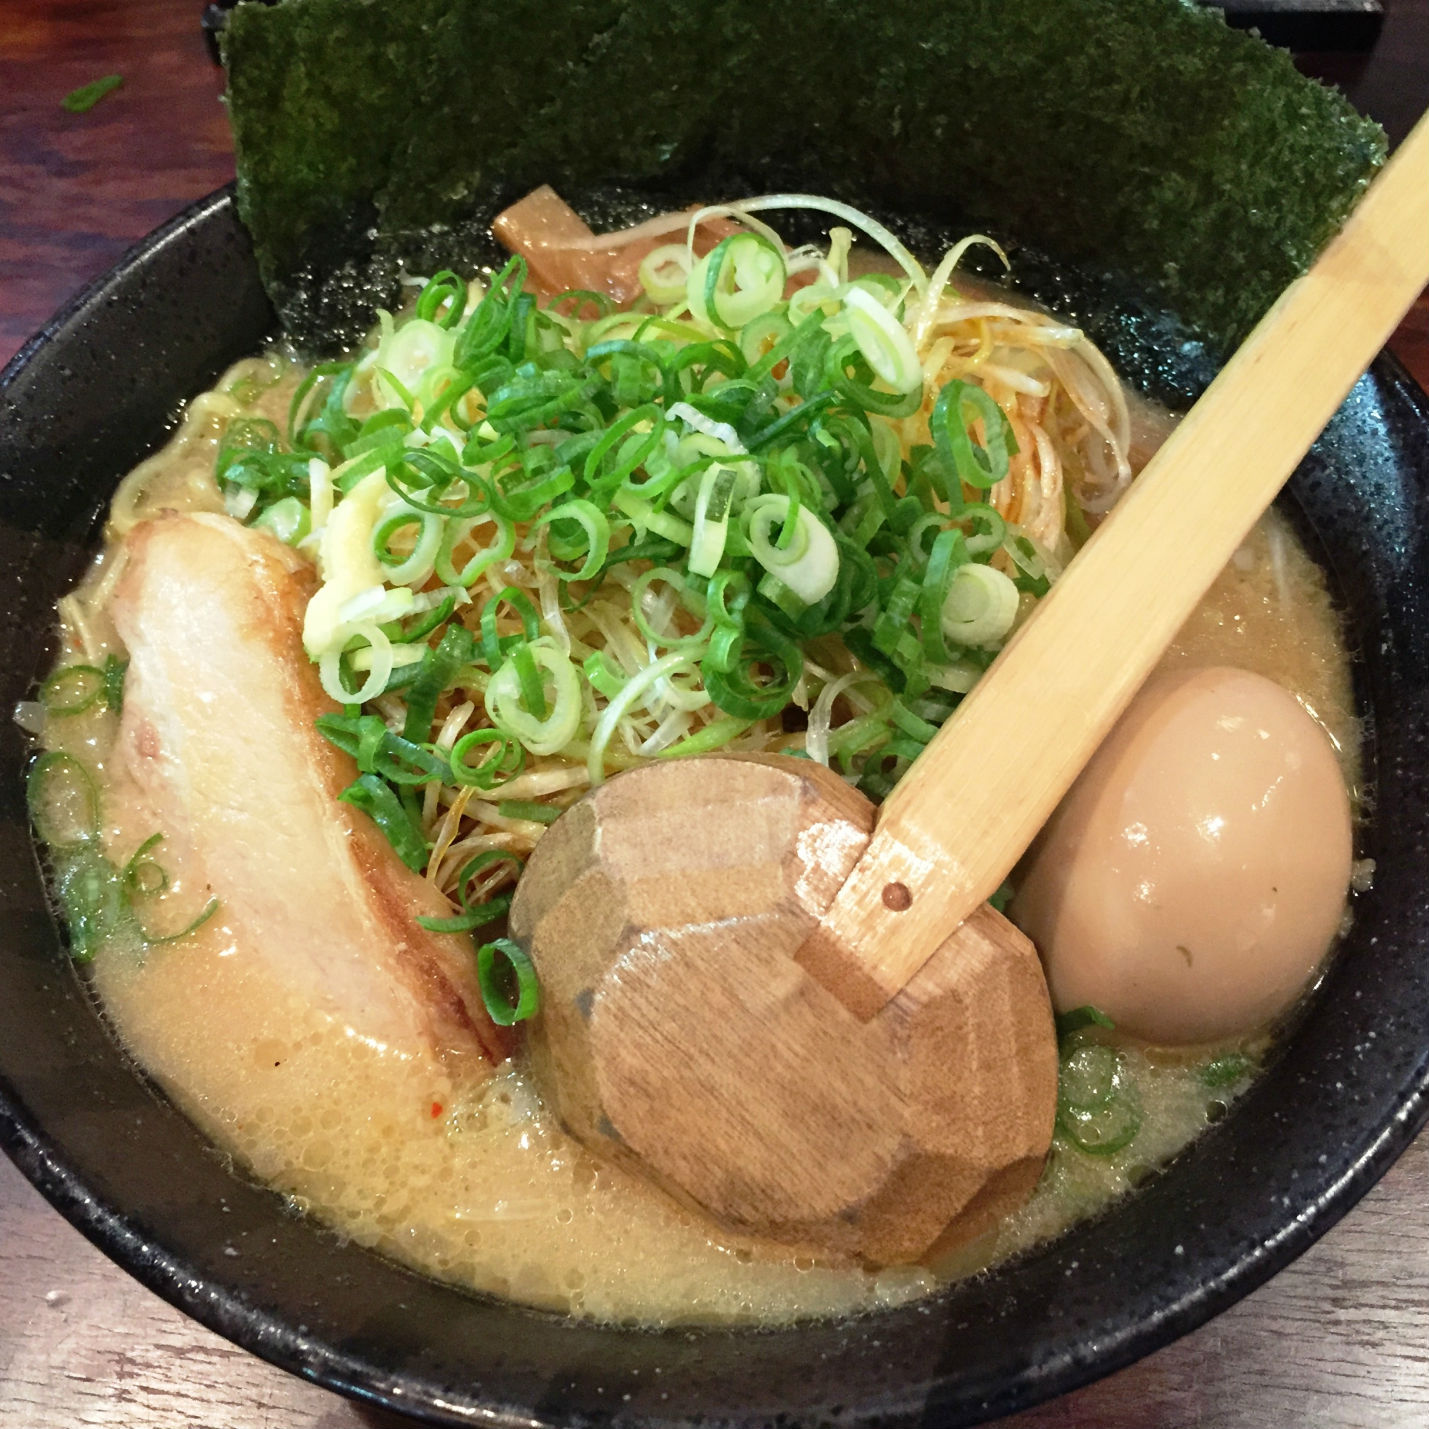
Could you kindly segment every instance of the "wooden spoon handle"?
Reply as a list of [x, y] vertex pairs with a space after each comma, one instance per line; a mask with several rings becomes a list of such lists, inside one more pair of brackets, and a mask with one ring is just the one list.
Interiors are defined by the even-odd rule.
[[854, 1011], [869, 1018], [909, 980], [960, 922], [1001, 884], [1231, 556], [1429, 279], [1429, 118], [1426, 114], [1370, 187], [1344, 227], [1310, 270], [1285, 290], [1022, 628], [885, 802], [872, 840], [799, 959]]

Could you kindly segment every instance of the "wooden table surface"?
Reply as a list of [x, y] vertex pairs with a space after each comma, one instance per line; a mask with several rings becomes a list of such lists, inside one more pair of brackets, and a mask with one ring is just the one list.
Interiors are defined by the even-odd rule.
[[[231, 144], [219, 100], [222, 79], [207, 59], [198, 27], [199, 0], [0, 0], [0, 363], [6, 360], [71, 292], [109, 267], [127, 247], [187, 203], [232, 178]], [[1270, 1429], [1370, 1429], [1429, 1424], [1429, 1139], [1427, 1131], [1362, 1203], [1297, 1263], [1209, 1325], [1123, 1372], [1004, 1423], [1018, 1428], [1141, 1429], [1202, 1425]], [[222, 1425], [232, 1429], [393, 1429], [408, 1421], [356, 1405], [274, 1369], [193, 1323], [118, 1270], [43, 1202], [7, 1160], [0, 1158], [0, 1429], [75, 1429], [79, 1426], [172, 1429]], [[1343, 82], [1353, 98], [1399, 137], [1429, 101], [1429, 0], [1387, 0], [1389, 20], [1368, 56], [1312, 56], [1306, 66]], [[1422, 301], [1395, 340], [1396, 349], [1429, 388], [1429, 302]], [[110, 72], [123, 74], [126, 84], [87, 115], [68, 115], [58, 102], [70, 89]]]

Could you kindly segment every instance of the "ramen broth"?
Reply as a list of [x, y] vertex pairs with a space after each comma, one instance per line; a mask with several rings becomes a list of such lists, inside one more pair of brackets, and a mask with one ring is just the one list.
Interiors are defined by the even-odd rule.
[[[294, 996], [267, 965], [245, 960], [220, 910], [183, 940], [147, 951], [103, 948], [92, 964], [95, 989], [120, 1039], [151, 1076], [239, 1166], [346, 1236], [454, 1284], [547, 1308], [615, 1322], [778, 1321], [844, 1314], [904, 1302], [1044, 1239], [1103, 1206], [1171, 1157], [1221, 1112], [1247, 1079], [1212, 1089], [1201, 1075], [1212, 1049], [1123, 1048], [1145, 1119], [1132, 1144], [1111, 1155], [1089, 1155], [1057, 1137], [1046, 1173], [1028, 1205], [982, 1239], [917, 1266], [869, 1269], [730, 1236], [570, 1140], [544, 1109], [517, 1060], [480, 1085], [457, 1084], [435, 1053], [379, 1044]], [[1232, 664], [1263, 673], [1292, 691], [1332, 737], [1351, 788], [1356, 784], [1358, 738], [1345, 651], [1323, 579], [1281, 517], [1272, 512], [1249, 538], [1178, 637], [1166, 663]], [[266, 387], [243, 411], [280, 416], [293, 381], [272, 359], [240, 365], [217, 390], [194, 404], [179, 435], [123, 492], [122, 522], [165, 509], [223, 510], [212, 476], [218, 432], [240, 406], [227, 391]], [[116, 719], [101, 712], [48, 721], [46, 743], [73, 752], [99, 771], [107, 846], [120, 860], [154, 832], [128, 783], [105, 765]], [[114, 563], [112, 548], [97, 563], [81, 593], [61, 606], [66, 650], [118, 648], [102, 607]], [[164, 853], [172, 899], [200, 901], [174, 851]]]

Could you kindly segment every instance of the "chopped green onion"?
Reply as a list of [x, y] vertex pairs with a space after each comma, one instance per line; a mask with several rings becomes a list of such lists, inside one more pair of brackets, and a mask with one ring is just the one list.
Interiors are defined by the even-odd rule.
[[175, 932], [162, 935], [154, 933], [140, 925], [141, 935], [146, 946], [156, 946], [170, 944], [185, 939], [210, 919], [219, 909], [219, 900], [212, 897], [205, 906], [187, 925]]
[[867, 289], [854, 285], [845, 294], [845, 317], [860, 352], [878, 377], [899, 393], [922, 391], [923, 373], [915, 347], [904, 326]]
[[[449, 761], [453, 777], [458, 784], [475, 786], [485, 791], [493, 790], [521, 773], [525, 765], [525, 750], [519, 739], [491, 728], [470, 732], [458, 740], [452, 748]], [[474, 763], [469, 762], [469, 753], [483, 745], [492, 745], [491, 749]]]
[[679, 545], [688, 547], [693, 539], [693, 529], [690, 524], [626, 490], [621, 490], [613, 497], [613, 505], [627, 517], [638, 533], [652, 532]]
[[470, 369], [496, 352], [507, 339], [514, 322], [516, 300], [526, 282], [527, 268], [525, 260], [515, 255], [492, 280], [491, 286], [460, 329], [454, 346], [453, 360], [460, 369]]
[[1216, 1089], [1227, 1087], [1249, 1076], [1254, 1069], [1254, 1065], [1250, 1058], [1239, 1052], [1222, 1053], [1208, 1062], [1200, 1069], [1200, 1079], [1207, 1088]]
[[546, 699], [543, 679], [537, 668], [536, 659], [531, 647], [526, 644], [517, 644], [510, 653], [509, 668], [514, 669], [520, 688], [520, 699], [525, 708], [538, 723], [546, 720], [549, 712]]
[[99, 947], [123, 922], [125, 905], [123, 885], [113, 866], [94, 844], [85, 844], [68, 851], [56, 863], [56, 888], [69, 938], [70, 955], [75, 962], [83, 964], [92, 961]]
[[[446, 520], [435, 560], [435, 571], [438, 577], [448, 585], [469, 589], [490, 566], [511, 556], [515, 548], [516, 533], [513, 523], [493, 513], [461, 521], [450, 518]], [[457, 542], [466, 538], [476, 527], [491, 523], [497, 530], [492, 544], [477, 551], [458, 572], [452, 564], [453, 551]]]
[[680, 299], [686, 292], [690, 269], [688, 251], [683, 244], [665, 244], [652, 249], [641, 261], [637, 275], [646, 294], [657, 305], [667, 305]]
[[462, 625], [447, 626], [438, 645], [426, 651], [407, 697], [407, 712], [402, 737], [413, 742], [419, 741], [429, 733], [441, 693], [453, 684], [460, 670], [475, 659], [476, 647], [472, 635]]
[[[327, 648], [319, 659], [320, 682], [328, 696], [340, 704], [362, 704], [376, 697], [385, 691], [393, 669], [393, 654], [390, 640], [377, 624], [368, 621], [349, 629], [346, 648]], [[356, 667], [345, 661], [343, 657], [359, 649], [367, 656], [368, 678], [355, 689], [349, 688], [347, 669]]]
[[561, 808], [536, 801], [518, 800], [503, 800], [497, 806], [498, 814], [503, 818], [524, 820], [547, 825], [554, 824], [563, 811]]
[[775, 310], [770, 310], [756, 316], [744, 326], [739, 335], [739, 350], [751, 368], [757, 364], [770, 370], [785, 357], [789, 339], [795, 331], [787, 316]]
[[105, 698], [107, 685], [104, 671], [97, 667], [82, 663], [62, 668], [47, 678], [41, 685], [38, 696], [47, 716], [72, 716], [85, 712]]
[[[774, 717], [786, 706], [803, 671], [803, 655], [797, 643], [781, 635], [767, 620], [736, 631], [734, 641], [721, 642], [719, 638], [729, 626], [718, 632], [701, 667], [705, 685], [714, 702], [727, 714], [748, 720]], [[770, 672], [761, 678], [760, 669]]]
[[464, 318], [468, 292], [466, 283], [450, 270], [442, 270], [428, 279], [419, 296], [414, 315], [420, 320], [437, 322], [443, 328], [450, 329], [459, 325]]
[[993, 566], [969, 562], [958, 567], [952, 578], [940, 615], [942, 629], [947, 638], [962, 646], [979, 647], [992, 645], [1004, 639], [1011, 629], [1018, 613], [1020, 596], [1013, 581]]
[[699, 650], [706, 643], [713, 627], [713, 615], [706, 609], [698, 631], [683, 636], [669, 626], [658, 629], [651, 623], [646, 606], [661, 604], [654, 599], [653, 588], [657, 582], [665, 582], [673, 591], [680, 604], [687, 608], [694, 604], [680, 572], [667, 567], [653, 566], [638, 577], [630, 587], [631, 614], [636, 628], [645, 639], [655, 646], [671, 650]]
[[689, 757], [713, 752], [728, 745], [733, 740], [750, 728], [752, 720], [722, 716], [712, 720], [695, 733], [688, 736], [684, 739], [657, 752], [655, 757], [663, 759]]
[[1057, 1129], [1082, 1151], [1103, 1157], [1122, 1149], [1134, 1139], [1141, 1127], [1142, 1113], [1135, 1087], [1126, 1068], [1125, 1058], [1119, 1050], [1102, 1043], [1088, 1042], [1078, 1045], [1062, 1058], [1058, 1083]]
[[509, 908], [511, 899], [504, 895], [489, 900], [484, 904], [463, 913], [446, 918], [418, 915], [416, 920], [419, 925], [431, 932], [452, 934], [470, 932], [505, 915]]
[[738, 329], [780, 301], [787, 276], [783, 253], [762, 234], [743, 232], [725, 238], [692, 268], [686, 290], [691, 311], [700, 322], [714, 321], [728, 329]]
[[428, 850], [418, 822], [389, 785], [375, 774], [363, 774], [338, 795], [339, 800], [359, 808], [370, 817], [388, 840], [401, 860], [414, 871], [421, 872], [426, 866]]
[[156, 861], [146, 857], [147, 853], [163, 839], [162, 833], [156, 833], [143, 842], [125, 865], [120, 875], [125, 891], [132, 897], [151, 897], [162, 893], [168, 886], [169, 880], [166, 870]]
[[112, 654], [107, 655], [103, 667], [105, 687], [104, 698], [107, 709], [117, 716], [122, 715], [126, 674], [129, 666], [129, 661]]
[[968, 552], [975, 557], [994, 552], [1003, 546], [1007, 528], [1004, 518], [992, 507], [984, 503], [967, 503], [958, 514], [960, 523], [971, 522], [977, 529], [965, 536], [965, 542]]
[[254, 527], [269, 530], [283, 543], [294, 547], [308, 535], [311, 528], [309, 508], [296, 496], [286, 496], [267, 507], [251, 522]]
[[[1009, 454], [1017, 449], [1007, 418], [995, 401], [981, 387], [955, 379], [943, 388], [935, 404], [930, 423], [937, 450], [949, 470], [963, 485], [977, 489], [989, 489], [1006, 476], [1009, 468]], [[980, 444], [974, 438], [971, 423], [976, 421], [983, 424], [983, 438]]]
[[726, 466], [712, 465], [701, 475], [696, 498], [688, 564], [691, 573], [707, 577], [715, 575], [723, 557], [728, 534], [729, 512], [737, 477], [735, 470]]
[[42, 754], [34, 763], [27, 776], [27, 800], [32, 821], [41, 840], [52, 849], [66, 849], [97, 840], [100, 832], [100, 808], [98, 788], [90, 771], [74, 756], [59, 750]]
[[164, 934], [150, 930], [137, 915], [134, 902], [157, 897], [167, 889], [169, 880], [161, 865], [145, 856], [163, 837], [155, 833], [142, 844], [120, 870], [100, 850], [98, 837], [52, 850], [55, 855], [55, 886], [68, 932], [71, 958], [78, 963], [89, 963], [103, 944], [137, 953], [186, 938], [219, 910], [219, 900], [211, 898], [197, 916], [176, 932]]
[[[573, 739], [581, 723], [581, 697], [579, 677], [569, 658], [543, 639], [518, 647], [539, 671], [540, 709], [532, 708], [515, 661], [506, 661], [491, 678], [484, 695], [487, 713], [496, 728], [518, 739], [530, 753], [540, 756], [557, 753]], [[545, 678], [549, 677], [552, 688], [548, 698], [545, 691]]]
[[[747, 536], [751, 552], [761, 565], [807, 605], [814, 605], [832, 590], [838, 578], [839, 554], [832, 532], [806, 507], [795, 508], [790, 497], [773, 494], [757, 498], [747, 506]], [[784, 528], [778, 543], [769, 540], [774, 524], [783, 522]]]
[[[534, 524], [538, 526], [569, 521], [577, 525], [586, 536], [585, 544], [577, 552], [585, 559], [576, 571], [558, 570], [559, 578], [564, 581], [583, 581], [591, 579], [603, 568], [609, 551], [610, 533], [610, 522], [604, 513], [590, 501], [578, 498], [566, 501], [542, 514]], [[560, 559], [576, 559], [576, 554], [567, 554]]]
[[449, 766], [446, 760], [415, 743], [391, 732], [379, 716], [371, 715], [357, 716], [325, 714], [315, 720], [316, 729], [330, 742], [353, 757], [361, 773], [378, 775], [392, 784], [414, 786], [446, 778]]
[[855, 336], [851, 333], [832, 344], [825, 357], [825, 377], [835, 391], [849, 403], [869, 413], [890, 418], [907, 416], [917, 411], [921, 401], [921, 385], [901, 391], [891, 391], [875, 386], [876, 374], [865, 359]]
[[511, 642], [502, 641], [497, 632], [497, 620], [500, 607], [506, 603], [522, 621], [521, 643], [537, 639], [540, 629], [540, 617], [527, 594], [515, 587], [506, 586], [484, 605], [480, 618], [482, 650], [486, 662], [494, 671], [501, 665]]
[[456, 879], [457, 894], [462, 912], [450, 918], [438, 918], [418, 915], [417, 922], [427, 930], [440, 933], [454, 933], [469, 932], [504, 915], [509, 909], [511, 897], [503, 894], [473, 905], [468, 892], [474, 879], [488, 868], [500, 862], [509, 862], [513, 867], [513, 877], [518, 877], [524, 866], [523, 861], [509, 850], [496, 849], [479, 852], [463, 866]]
[[1056, 1029], [1059, 1039], [1092, 1026], [1110, 1030], [1114, 1029], [1115, 1024], [1109, 1016], [1094, 1005], [1086, 1004], [1056, 1015]]
[[74, 89], [64, 96], [61, 102], [63, 108], [72, 113], [84, 113], [88, 111], [109, 94], [124, 84], [123, 75], [111, 74]]
[[486, 1009], [493, 1022], [500, 1026], [508, 1026], [532, 1018], [539, 1009], [539, 991], [535, 970], [529, 958], [517, 943], [507, 937], [482, 945], [478, 952], [478, 979]]

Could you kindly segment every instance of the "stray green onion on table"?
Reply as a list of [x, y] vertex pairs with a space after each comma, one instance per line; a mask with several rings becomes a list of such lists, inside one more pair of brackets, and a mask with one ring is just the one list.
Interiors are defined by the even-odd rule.
[[62, 98], [61, 105], [68, 112], [78, 114], [86, 113], [107, 96], [122, 86], [124, 82], [123, 75], [112, 74], [95, 80], [71, 91]]

